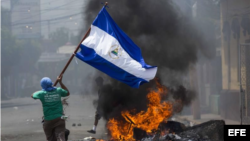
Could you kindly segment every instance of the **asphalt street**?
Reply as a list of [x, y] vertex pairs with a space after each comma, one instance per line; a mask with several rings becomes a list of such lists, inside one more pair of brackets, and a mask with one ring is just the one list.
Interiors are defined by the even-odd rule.
[[[26, 98], [22, 98], [9, 100], [1, 101], [1, 140], [4, 141], [45, 141], [45, 136], [42, 127], [41, 120], [43, 115], [42, 110], [42, 103], [38, 100], [34, 100], [28, 97]], [[105, 125], [105, 121], [101, 119], [97, 128], [97, 133], [93, 135], [87, 132], [87, 130], [91, 129], [93, 125], [94, 119], [95, 109], [92, 101], [97, 98], [94, 96], [88, 97], [80, 95], [72, 95], [68, 98], [69, 105], [65, 109], [65, 113], [69, 117], [66, 122], [66, 128], [70, 130], [69, 141], [74, 141], [82, 139], [88, 137], [103, 138], [103, 139], [107, 138], [106, 130]], [[72, 126], [74, 124], [77, 126]]]

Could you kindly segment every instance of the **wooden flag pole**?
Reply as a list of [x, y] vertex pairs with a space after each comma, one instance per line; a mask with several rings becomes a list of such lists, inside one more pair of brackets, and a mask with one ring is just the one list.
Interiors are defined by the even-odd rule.
[[[78, 45], [74, 52], [71, 56], [64, 68], [60, 74], [59, 77], [60, 78], [64, 73], [71, 62], [73, 58], [77, 52], [80, 47], [81, 43], [85, 40], [90, 32], [91, 28], [90, 26], [88, 30], [81, 41]], [[57, 79], [54, 84], [53, 86], [56, 86], [58, 82], [58, 79]], [[105, 2], [105, 8], [108, 4], [108, 2]]]
[[[81, 41], [78, 45], [74, 52], [71, 56], [67, 63], [60, 74], [59, 77], [60, 78], [64, 73], [71, 62], [73, 58], [77, 52], [80, 47], [81, 43], [85, 40], [87, 36], [90, 32], [91, 29], [90, 26], [88, 30]], [[58, 79], [57, 79], [54, 84], [54, 86], [56, 86], [58, 82]]]

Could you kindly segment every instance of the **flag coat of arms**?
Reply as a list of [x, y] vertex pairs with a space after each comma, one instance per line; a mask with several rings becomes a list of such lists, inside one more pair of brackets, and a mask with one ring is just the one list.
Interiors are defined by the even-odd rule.
[[157, 71], [157, 67], [148, 65], [145, 63], [143, 58], [139, 47], [121, 30], [111, 17], [106, 10], [104, 6], [101, 10], [91, 26], [91, 30], [89, 36], [80, 44], [81, 51], [76, 54], [77, 58], [85, 62], [95, 68], [105, 73], [111, 77], [120, 81], [134, 88], [138, 88], [142, 84], [148, 82], [155, 77]]

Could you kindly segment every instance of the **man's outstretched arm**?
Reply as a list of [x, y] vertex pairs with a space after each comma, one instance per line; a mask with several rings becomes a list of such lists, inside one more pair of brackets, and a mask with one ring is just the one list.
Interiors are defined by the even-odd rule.
[[67, 96], [71, 95], [70, 94], [70, 93], [67, 87], [63, 84], [62, 80], [62, 76], [61, 78], [58, 78], [58, 82], [60, 83], [62, 89], [66, 90], [68, 92]]
[[32, 95], [31, 93], [31, 98], [34, 99], [33, 96], [34, 92]]
[[35, 92], [32, 94], [31, 93], [31, 98], [35, 99], [36, 100], [38, 98], [34, 98], [34, 94], [37, 92], [39, 91], [37, 91]]

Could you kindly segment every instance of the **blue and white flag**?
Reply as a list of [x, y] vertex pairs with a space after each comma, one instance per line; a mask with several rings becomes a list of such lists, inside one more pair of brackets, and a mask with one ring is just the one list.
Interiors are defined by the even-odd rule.
[[91, 26], [91, 30], [89, 36], [82, 42], [80, 47], [81, 51], [76, 54], [76, 57], [99, 70], [105, 73], [111, 77], [120, 81], [132, 87], [137, 88], [142, 84], [148, 82], [155, 77], [157, 71], [157, 67], [148, 65], [144, 61], [141, 52], [140, 48], [124, 33], [113, 20], [104, 7], [103, 7], [94, 21]]

